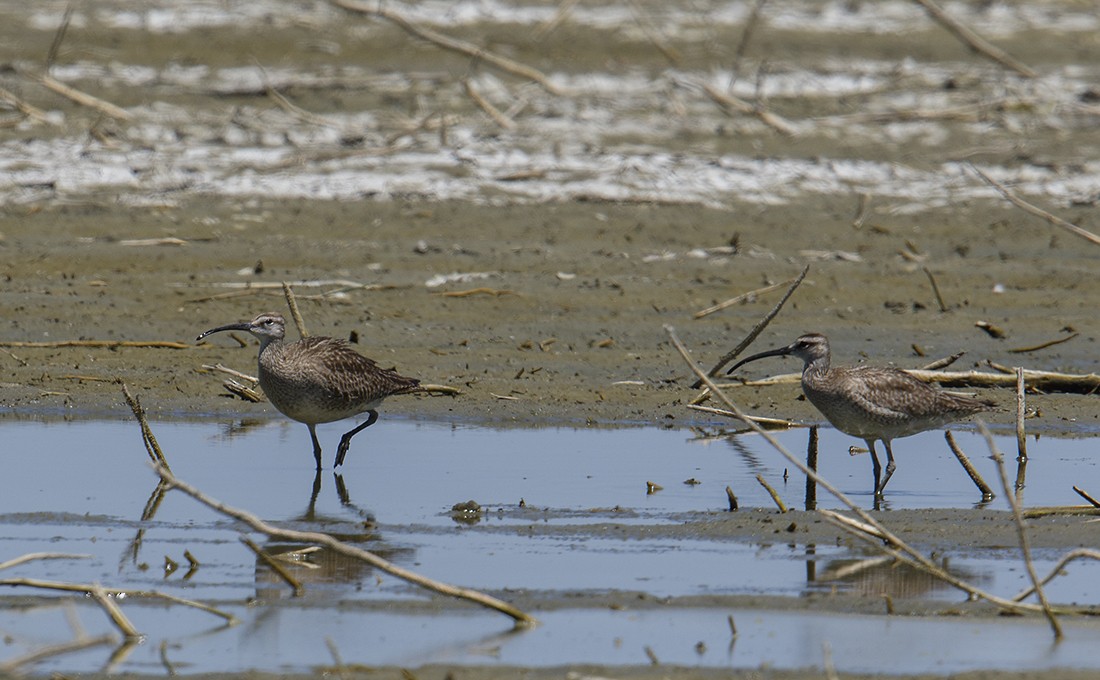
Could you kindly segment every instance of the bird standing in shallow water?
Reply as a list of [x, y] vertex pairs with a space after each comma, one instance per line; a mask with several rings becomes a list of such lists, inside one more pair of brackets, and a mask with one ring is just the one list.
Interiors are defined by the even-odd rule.
[[[995, 406], [990, 402], [945, 392], [898, 369], [863, 366], [849, 367], [830, 367], [830, 351], [828, 341], [824, 335], [813, 333], [801, 336], [789, 346], [758, 353], [742, 360], [729, 369], [728, 375], [746, 363], [770, 356], [794, 356], [804, 361], [801, 383], [803, 393], [837, 430], [865, 441], [872, 458], [876, 498], [881, 498], [885, 487], [896, 467], [891, 447], [891, 440], [936, 428]], [[883, 442], [888, 459], [885, 474], [880, 483], [881, 466], [873, 444], [877, 439]]]
[[238, 330], [249, 332], [259, 340], [258, 376], [260, 386], [274, 407], [288, 417], [307, 425], [311, 436], [317, 469], [322, 469], [321, 450], [315, 428], [317, 424], [337, 421], [363, 413], [368, 413], [368, 419], [343, 435], [338, 446], [334, 467], [342, 465], [353, 436], [375, 422], [378, 417], [377, 408], [386, 397], [420, 391], [420, 381], [380, 367], [372, 360], [354, 351], [345, 341], [328, 337], [309, 336], [292, 343], [284, 343], [286, 320], [278, 313], [263, 313], [248, 322], [231, 324], [207, 330], [198, 336], [198, 341], [215, 332]]

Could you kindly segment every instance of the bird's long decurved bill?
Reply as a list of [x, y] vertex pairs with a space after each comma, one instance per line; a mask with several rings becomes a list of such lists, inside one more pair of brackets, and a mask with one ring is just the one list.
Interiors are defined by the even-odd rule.
[[247, 331], [251, 328], [250, 323], [242, 322], [217, 327], [203, 332], [196, 338], [196, 342], [206, 337], [211, 334], [219, 332], [236, 330], [241, 331]]
[[790, 347], [782, 347], [752, 355], [739, 361], [727, 370], [727, 375], [731, 375], [737, 369], [743, 365], [759, 359], [775, 356], [786, 356], [790, 354]]

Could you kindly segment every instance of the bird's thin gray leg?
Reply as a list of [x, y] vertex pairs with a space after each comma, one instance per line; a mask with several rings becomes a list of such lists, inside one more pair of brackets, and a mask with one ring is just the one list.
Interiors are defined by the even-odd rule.
[[877, 494], [881, 496], [885, 487], [896, 468], [895, 461], [892, 452], [890, 440], [883, 440], [887, 455], [888, 461], [885, 471], [885, 475], [880, 486], [878, 487]]
[[874, 481], [874, 494], [876, 497], [880, 496], [880, 487], [881, 465], [874, 446], [874, 440], [864, 440], [869, 450], [872, 461]]
[[378, 412], [373, 409], [368, 412], [368, 419], [342, 436], [338, 447], [334, 467], [338, 467], [342, 465], [347, 452], [350, 446], [351, 438], [357, 433], [373, 424], [378, 418]]
[[322, 450], [317, 437], [314, 424], [307, 424], [313, 444], [313, 452], [316, 463], [316, 470], [320, 471], [322, 468], [321, 456]]

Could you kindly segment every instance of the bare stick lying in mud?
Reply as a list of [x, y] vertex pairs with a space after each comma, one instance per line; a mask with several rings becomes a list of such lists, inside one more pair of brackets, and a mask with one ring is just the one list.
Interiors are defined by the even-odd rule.
[[717, 304], [699, 311], [693, 314], [693, 318], [698, 319], [740, 303], [754, 298], [758, 296], [792, 284], [796, 279], [791, 279], [786, 281], [757, 289], [741, 294]]
[[1028, 78], [1036, 77], [1036, 72], [1004, 51], [988, 42], [983, 38], [963, 24], [953, 18], [931, 0], [914, 0], [924, 8], [931, 18], [941, 25], [974, 51]]
[[[754, 422], [759, 425], [768, 429], [790, 429], [804, 426], [788, 420], [755, 416], [747, 416]], [[692, 404], [688, 404], [688, 408], [701, 412], [738, 419], [740, 417], [736, 413], [723, 409], [715, 408]]]
[[973, 466], [969, 459], [956, 442], [950, 430], [945, 430], [945, 438], [951, 450], [957, 458], [982, 495], [982, 501], [985, 502], [992, 500], [995, 496], [991, 489], [979, 473]]
[[[810, 268], [807, 264], [798, 276], [791, 280], [788, 289], [774, 307], [755, 325], [741, 342], [731, 351], [722, 357], [716, 365], [707, 372], [707, 377], [714, 377], [731, 361], [749, 346], [775, 317], [804, 279]], [[700, 380], [693, 384], [693, 388], [698, 389], [704, 381]], [[692, 403], [699, 403], [700, 399], [698, 396]]]
[[87, 594], [97, 600], [111, 618], [113, 622], [128, 639], [141, 636], [117, 606], [116, 601], [119, 597], [150, 598], [162, 599], [169, 602], [183, 605], [198, 609], [222, 618], [232, 625], [237, 623], [236, 617], [206, 604], [155, 591], [137, 591], [105, 588], [97, 584], [79, 584], [22, 578], [0, 579], [0, 586], [27, 587]]
[[466, 93], [475, 104], [499, 126], [504, 129], [509, 130], [514, 129], [516, 125], [515, 122], [478, 92], [469, 79], [463, 79], [462, 84]]
[[798, 132], [794, 125], [782, 117], [769, 111], [761, 105], [750, 103], [731, 94], [721, 92], [708, 83], [700, 82], [694, 82], [694, 86], [699, 88], [712, 100], [728, 112], [757, 116], [766, 125], [785, 136], [795, 136]]
[[48, 117], [44, 111], [26, 102], [13, 93], [4, 88], [0, 88], [0, 100], [6, 101], [13, 106], [26, 117], [31, 118], [39, 122], [50, 124], [54, 124]]
[[152, 462], [162, 464], [164, 467], [169, 468], [166, 458], [148, 424], [144, 411], [139, 402], [129, 391], [125, 383], [120, 382], [124, 397], [138, 421], [140, 426], [144, 444]]
[[74, 347], [114, 349], [121, 348], [157, 348], [180, 349], [192, 349], [194, 345], [171, 341], [131, 341], [101, 340], [69, 340], [65, 341], [6, 341], [0, 342], [0, 347], [43, 348], [67, 348]]
[[[923, 369], [900, 369], [921, 380], [947, 387], [1015, 387], [1016, 377], [1013, 370], [991, 363], [991, 367], [998, 369], [1004, 368], [1008, 372], [994, 373], [975, 371], [935, 371]], [[1091, 394], [1100, 389], [1100, 374], [1071, 374], [1025, 369], [1023, 373], [1028, 387], [1047, 392], [1057, 392]], [[760, 379], [718, 384], [723, 388], [744, 386], [755, 387], [800, 383], [801, 373], [787, 373]]]
[[454, 586], [434, 580], [398, 566], [364, 549], [342, 542], [327, 534], [278, 528], [268, 524], [252, 513], [229, 506], [208, 496], [196, 488], [179, 479], [162, 466], [154, 465], [155, 471], [168, 486], [179, 490], [215, 511], [244, 523], [256, 531], [270, 537], [297, 542], [318, 544], [338, 553], [364, 562], [381, 571], [434, 592], [469, 601], [505, 614], [513, 619], [518, 627], [532, 626], [538, 622], [534, 617], [503, 601], [475, 590]]
[[270, 568], [292, 588], [294, 597], [300, 597], [304, 591], [304, 587], [301, 582], [292, 575], [287, 569], [252, 540], [245, 536], [240, 537], [241, 542], [254, 552], [254, 554]]
[[926, 267], [922, 267], [923, 272], [924, 272], [929, 280], [931, 286], [938, 305], [939, 310], [944, 313], [948, 311], [948, 307], [947, 307], [939, 289], [937, 282], [932, 272]]
[[310, 335], [305, 325], [297, 305], [296, 299], [291, 284], [285, 281], [282, 284], [283, 292], [290, 312], [300, 336], [304, 338]]
[[[1100, 502], [1078, 486], [1074, 485], [1072, 488], [1074, 492], [1083, 498], [1088, 502], [1095, 508], [1100, 508]], [[1, 569], [3, 565], [0, 565]]]
[[[666, 324], [665, 328], [673, 345], [692, 371], [703, 381], [713, 394], [742, 419], [758, 434], [794, 466], [843, 503], [874, 533], [870, 533], [866, 530], [853, 530], [854, 534], [888, 555], [932, 575], [938, 579], [975, 597], [983, 599], [1007, 611], [1017, 612], [1022, 611], [1037, 612], [1042, 610], [1041, 606], [1018, 602], [1014, 602], [987, 592], [947, 572], [922, 553], [912, 548], [869, 513], [853, 502], [829, 481], [811, 469], [801, 460], [790, 452], [770, 433], [751, 422], [748, 417], [696, 364], [672, 327]], [[849, 531], [855, 528], [846, 527]]]
[[51, 553], [38, 552], [40, 553], [29, 553], [0, 563], [0, 570], [12, 567], [32, 561], [50, 559], [90, 559], [93, 555], [81, 554]]
[[1052, 225], [1061, 228], [1094, 244], [1100, 245], [1100, 237], [1094, 233], [1077, 226], [1024, 200], [1004, 185], [991, 178], [971, 164], [970, 169], [984, 181], [993, 187], [1015, 206], [1034, 216], [1038, 217]]
[[757, 474], [756, 479], [761, 486], [766, 490], [781, 513], [787, 513], [788, 509], [776, 490], [766, 481], [762, 475]]
[[124, 121], [131, 121], [134, 117], [128, 112], [116, 105], [67, 85], [47, 74], [24, 74], [36, 80], [48, 89], [82, 106], [93, 109], [109, 117]]
[[390, 21], [411, 35], [429, 42], [443, 49], [459, 53], [513, 75], [533, 81], [549, 93], [560, 97], [564, 93], [548, 79], [541, 71], [489, 51], [474, 44], [445, 35], [431, 29], [414, 24], [401, 15], [378, 4], [369, 4], [352, 0], [330, 0], [333, 4], [347, 10]]
[[0, 665], [0, 676], [7, 677], [16, 675], [21, 667], [29, 665], [50, 657], [57, 656], [102, 645], [114, 645], [118, 639], [112, 634], [106, 634], [94, 637], [87, 637], [79, 633], [74, 640], [42, 648], [9, 660]]
[[1048, 619], [1056, 640], [1063, 638], [1063, 632], [1060, 624], [1054, 613], [1042, 587], [1031, 558], [1028, 537], [1020, 506], [1010, 486], [1004, 463], [1003, 455], [997, 448], [992, 435], [981, 420], [978, 420], [978, 426], [987, 443], [992, 458], [996, 464], [1001, 481], [1003, 490], [1010, 504], [1016, 528], [1020, 548], [1027, 572], [1040, 603], [1044, 614]]
[[[1090, 549], [1080, 548], [1072, 551], [1064, 555], [1052, 568], [1045, 578], [1040, 580], [1040, 584], [1044, 586], [1054, 579], [1057, 576], [1062, 574], [1065, 567], [1069, 563], [1078, 559], [1088, 559], [1100, 561], [1100, 551]], [[1018, 593], [1013, 599], [1015, 601], [1021, 601], [1035, 592], [1034, 585]]]
[[1077, 332], [1074, 332], [1067, 336], [1029, 346], [1009, 349], [1005, 351], [1011, 353], [1028, 353], [1064, 343], [1074, 339], [1081, 334]]

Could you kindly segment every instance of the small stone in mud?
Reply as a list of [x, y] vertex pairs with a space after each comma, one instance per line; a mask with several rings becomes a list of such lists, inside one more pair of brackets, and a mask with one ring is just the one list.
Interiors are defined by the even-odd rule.
[[467, 500], [469, 501], [454, 504], [451, 509], [452, 513], [473, 514], [481, 514], [481, 506], [475, 500]]

